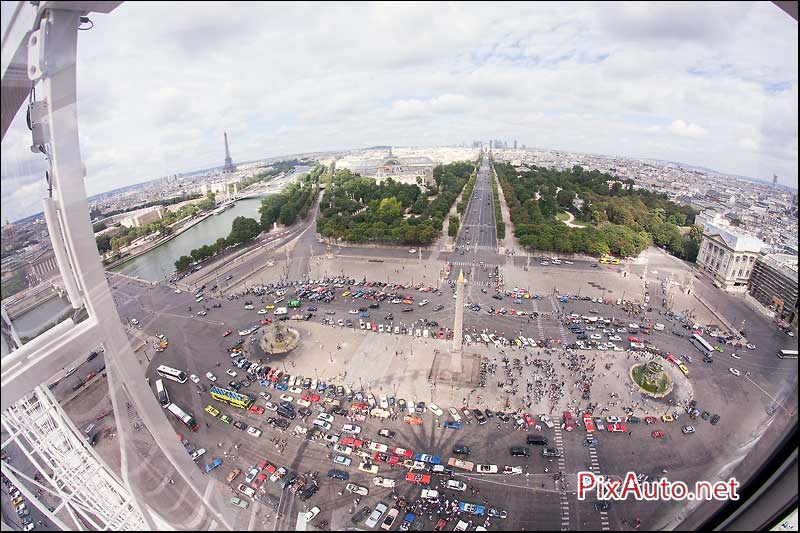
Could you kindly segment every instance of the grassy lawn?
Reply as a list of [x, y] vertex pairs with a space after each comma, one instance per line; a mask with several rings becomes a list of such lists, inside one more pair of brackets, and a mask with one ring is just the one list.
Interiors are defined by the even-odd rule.
[[565, 221], [569, 220], [569, 217], [567, 213], [565, 212], [561, 212], [556, 215], [557, 219], [561, 221]]

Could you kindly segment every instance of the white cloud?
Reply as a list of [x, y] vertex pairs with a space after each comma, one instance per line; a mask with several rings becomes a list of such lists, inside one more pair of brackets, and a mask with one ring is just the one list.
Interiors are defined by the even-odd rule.
[[708, 133], [706, 129], [696, 124], [689, 123], [679, 119], [672, 122], [669, 129], [674, 134], [697, 139], [707, 136]]
[[[240, 161], [299, 152], [387, 144], [396, 145], [445, 144], [498, 137], [540, 147], [675, 160], [761, 178], [777, 173], [786, 184], [797, 184], [797, 24], [771, 3], [646, 4], [614, 3], [557, 4], [541, 3], [390, 3], [358, 4], [229, 2], [222, 8], [199, 3], [190, 15], [176, 3], [127, 2], [110, 15], [95, 15], [93, 30], [79, 33], [78, 83], [81, 145], [87, 168], [86, 189], [91, 194], [165, 175], [223, 163], [222, 131], [228, 130], [233, 158]], [[6, 201], [12, 191], [38, 179], [43, 160], [27, 151], [30, 137], [23, 120], [17, 120], [2, 144], [4, 216], [14, 219], [29, 214], [32, 202]]]

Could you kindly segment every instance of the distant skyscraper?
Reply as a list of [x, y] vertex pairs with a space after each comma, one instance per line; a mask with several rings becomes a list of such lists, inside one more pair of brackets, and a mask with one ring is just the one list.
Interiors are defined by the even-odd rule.
[[772, 185], [774, 189], [777, 185], [777, 179], [778, 179], [776, 174], [773, 174], [773, 180]]
[[232, 172], [237, 170], [235, 165], [233, 164], [232, 159], [230, 155], [227, 134], [227, 132], [224, 133], [225, 151], [225, 161], [224, 165], [223, 170], [227, 172]]
[[515, 151], [517, 148], [517, 140], [514, 140], [513, 143], [513, 147]]

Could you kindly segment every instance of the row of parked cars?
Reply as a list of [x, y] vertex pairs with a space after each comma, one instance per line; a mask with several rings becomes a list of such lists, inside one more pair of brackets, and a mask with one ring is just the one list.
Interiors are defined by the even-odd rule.
[[30, 531], [34, 529], [35, 525], [31, 517], [30, 512], [27, 508], [25, 500], [18, 488], [12, 484], [10, 482], [4, 475], [3, 478], [3, 484], [5, 485], [8, 496], [22, 525], [23, 531]]

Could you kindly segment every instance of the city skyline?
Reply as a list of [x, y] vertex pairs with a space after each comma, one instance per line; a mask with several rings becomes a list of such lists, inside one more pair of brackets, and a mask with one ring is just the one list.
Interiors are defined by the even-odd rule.
[[[224, 130], [235, 140], [238, 162], [287, 154], [383, 144], [398, 146], [441, 146], [465, 139], [498, 138], [561, 151], [672, 161], [766, 181], [777, 173], [780, 184], [797, 187], [797, 26], [772, 4], [656, 6], [615, 5], [613, 10], [585, 4], [568, 11], [559, 6], [510, 5], [501, 17], [474, 5], [368, 5], [362, 9], [349, 6], [332, 13], [326, 7], [292, 6], [276, 11], [271, 5], [229, 4], [227, 22], [216, 21], [213, 11], [201, 7], [190, 19], [168, 5], [123, 4], [114, 15], [81, 35], [79, 58], [79, 107], [87, 192], [92, 195], [179, 172], [222, 165], [225, 156], [218, 140]], [[3, 209], [12, 221], [39, 211], [45, 189], [43, 156], [29, 154], [30, 136], [21, 111], [3, 143]], [[251, 16], [268, 21], [249, 47], [265, 52], [263, 65], [240, 55], [239, 32]], [[363, 38], [376, 44], [365, 51], [361, 38], [341, 35], [336, 19], [364, 29]], [[311, 38], [296, 43], [287, 29], [301, 24], [315, 29]], [[133, 34], [151, 33], [153, 45], [132, 47]], [[399, 37], [412, 28], [430, 36], [407, 43]], [[524, 21], [535, 19], [540, 22], [532, 32]], [[443, 19], [461, 32], [445, 31]], [[338, 46], [321, 46], [335, 37]]]

